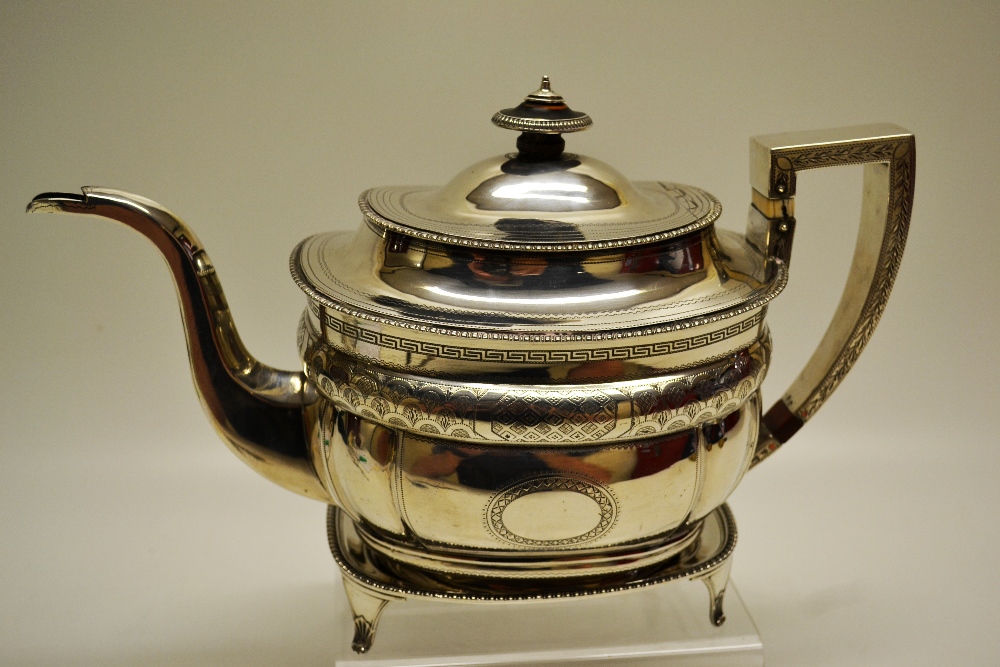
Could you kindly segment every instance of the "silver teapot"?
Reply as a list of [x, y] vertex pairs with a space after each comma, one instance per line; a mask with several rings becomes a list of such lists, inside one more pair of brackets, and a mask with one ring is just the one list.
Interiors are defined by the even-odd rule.
[[[328, 533], [354, 615], [356, 652], [370, 649], [380, 613], [391, 600], [422, 596], [482, 602], [611, 594], [682, 578], [700, 578], [709, 588], [711, 622], [723, 623], [722, 603], [737, 532], [726, 500], [744, 474], [790, 439], [838, 387], [872, 335], [889, 295], [904, 249], [913, 198], [916, 148], [912, 134], [892, 124], [754, 137], [750, 147], [751, 202], [745, 236], [714, 227], [722, 206], [712, 195], [694, 186], [665, 182], [631, 182], [606, 163], [567, 151], [562, 135], [590, 128], [592, 121], [553, 92], [547, 79], [519, 105], [496, 113], [493, 124], [519, 132], [515, 150], [471, 165], [443, 187], [378, 187], [358, 199], [363, 222], [355, 233], [319, 233], [293, 250], [289, 270], [307, 298], [297, 335], [303, 370], [276, 370], [257, 361], [241, 343], [212, 263], [196, 236], [182, 221], [154, 201], [112, 189], [87, 187], [79, 194], [42, 193], [27, 209], [95, 215], [119, 221], [148, 237], [164, 255], [177, 287], [196, 387], [209, 417], [232, 451], [255, 470], [283, 487], [328, 504]], [[772, 353], [765, 311], [789, 280], [797, 171], [846, 164], [865, 164], [861, 226], [850, 277], [833, 320], [813, 357], [783, 397], [763, 415], [760, 390]]]

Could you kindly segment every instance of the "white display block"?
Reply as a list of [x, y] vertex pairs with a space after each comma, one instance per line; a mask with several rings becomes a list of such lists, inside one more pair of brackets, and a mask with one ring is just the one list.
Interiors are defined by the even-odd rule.
[[415, 599], [390, 603], [383, 612], [371, 652], [360, 656], [350, 650], [353, 631], [352, 614], [345, 597], [339, 602], [336, 620], [336, 667], [443, 667], [499, 665], [550, 666], [587, 665], [701, 667], [758, 667], [763, 665], [763, 648], [758, 632], [732, 582], [728, 585], [724, 606], [727, 621], [719, 628], [709, 621], [709, 604], [706, 589], [700, 582], [679, 581], [614, 595], [534, 602], [509, 602], [481, 604]]

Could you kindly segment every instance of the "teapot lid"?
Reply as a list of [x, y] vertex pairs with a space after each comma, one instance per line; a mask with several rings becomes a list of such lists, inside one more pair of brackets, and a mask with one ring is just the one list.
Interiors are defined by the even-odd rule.
[[573, 251], [621, 247], [656, 242], [680, 236], [711, 224], [721, 213], [721, 204], [710, 194], [692, 186], [655, 182], [631, 182], [610, 166], [593, 158], [565, 152], [562, 134], [588, 129], [593, 124], [588, 114], [570, 109], [561, 96], [552, 91], [548, 77], [543, 77], [540, 89], [528, 95], [520, 105], [497, 112], [492, 120], [498, 127], [521, 131], [516, 152], [490, 158], [465, 169], [444, 187], [380, 187], [365, 191], [358, 202], [368, 222], [382, 232], [393, 232], [434, 242], [500, 250]]
[[[460, 341], [491, 341], [523, 351], [522, 345], [571, 343], [585, 345], [598, 340], [667, 335], [757, 310], [782, 289], [788, 272], [742, 235], [712, 226], [722, 210], [716, 198], [695, 187], [665, 183], [632, 183], [603, 162], [565, 152], [562, 134], [585, 129], [592, 124], [588, 115], [570, 109], [543, 79], [542, 87], [518, 106], [494, 115], [496, 125], [521, 130], [516, 152], [486, 160], [463, 171], [445, 187], [386, 187], [365, 191], [360, 202], [367, 223], [354, 234], [332, 231], [307, 238], [291, 253], [291, 275], [310, 298], [317, 327], [340, 331], [351, 354], [381, 346], [389, 329], [416, 331], [439, 351]], [[393, 349], [425, 359], [427, 347], [413, 346], [406, 336], [392, 339]], [[732, 329], [742, 335], [761, 323], [759, 318]], [[484, 363], [491, 363], [493, 353], [478, 349]]]

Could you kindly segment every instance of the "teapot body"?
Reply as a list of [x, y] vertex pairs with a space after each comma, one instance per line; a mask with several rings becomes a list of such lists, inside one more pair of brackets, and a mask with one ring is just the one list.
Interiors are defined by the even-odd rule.
[[433, 570], [468, 575], [512, 577], [573, 576], [584, 568], [591, 574], [628, 570], [676, 555], [696, 538], [702, 519], [723, 503], [744, 474], [756, 445], [760, 414], [760, 394], [753, 390], [724, 417], [663, 436], [605, 444], [560, 447], [487, 445], [424, 435], [389, 427], [339, 408], [341, 402], [323, 398], [311, 446], [314, 462], [330, 495], [358, 526], [368, 546], [391, 558]]
[[[292, 270], [300, 286], [326, 283], [396, 309], [372, 315], [312, 290], [297, 335], [306, 375], [320, 397], [309, 433], [312, 462], [329, 495], [351, 516], [367, 546], [392, 559], [443, 572], [507, 577], [572, 576], [584, 568], [589, 572], [626, 570], [675, 556], [696, 540], [702, 519], [723, 504], [749, 466], [758, 441], [761, 404], [759, 389], [770, 360], [770, 339], [765, 322], [766, 304], [784, 286], [784, 273], [741, 236], [709, 226], [665, 242], [556, 257], [520, 252], [475, 251], [362, 229], [357, 234], [323, 235], [306, 240], [292, 255]], [[348, 247], [367, 271], [333, 270], [333, 258], [345, 259]], [[665, 307], [695, 314], [675, 327], [661, 318]], [[494, 295], [492, 312], [474, 299], [481, 290]], [[698, 311], [728, 300], [733, 306], [698, 318]], [[475, 318], [460, 311], [464, 297], [481, 311]], [[659, 309], [635, 307], [635, 300], [658, 298]], [[592, 305], [601, 297], [617, 303], [606, 311]]]
[[[180, 219], [152, 200], [104, 187], [38, 195], [27, 209], [109, 217], [147, 236], [166, 259], [178, 292], [194, 382], [207, 415], [232, 451], [256, 471], [285, 488], [329, 504], [328, 533], [354, 615], [356, 651], [369, 650], [380, 613], [390, 600], [417, 595], [468, 601], [519, 600], [612, 593], [682, 578], [701, 578], [709, 589], [711, 622], [723, 623], [722, 601], [737, 534], [725, 501], [745, 473], [792, 437], [840, 385], [869, 340], [885, 308], [906, 243], [915, 179], [914, 135], [888, 124], [755, 137], [750, 150], [751, 201], [746, 236], [715, 228], [722, 206], [699, 188], [671, 183], [629, 181], [605, 163], [565, 151], [561, 134], [590, 128], [590, 116], [570, 109], [545, 80], [521, 105], [496, 113], [494, 124], [519, 131], [517, 151], [472, 165], [443, 187], [382, 187], [361, 194], [363, 223], [355, 234], [323, 233], [305, 240], [291, 254], [291, 275], [308, 298], [297, 336], [304, 369], [284, 372], [255, 360], [239, 338], [214, 268], [196, 236]], [[776, 403], [762, 415], [760, 388], [771, 358], [766, 306], [786, 285], [792, 248], [797, 171], [846, 164], [865, 164], [860, 228], [852, 269], [832, 323], [802, 373]]]

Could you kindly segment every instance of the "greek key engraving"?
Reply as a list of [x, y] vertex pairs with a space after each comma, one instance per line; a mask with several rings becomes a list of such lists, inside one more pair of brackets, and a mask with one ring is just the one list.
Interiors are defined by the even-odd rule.
[[759, 310], [752, 316], [723, 328], [685, 338], [658, 342], [589, 349], [495, 349], [459, 346], [411, 339], [369, 329], [345, 322], [326, 312], [325, 320], [328, 330], [350, 339], [388, 349], [443, 358], [467, 361], [532, 364], [576, 363], [599, 361], [640, 359], [695, 350], [715, 344], [737, 336], [758, 326], [764, 317], [764, 310]]

